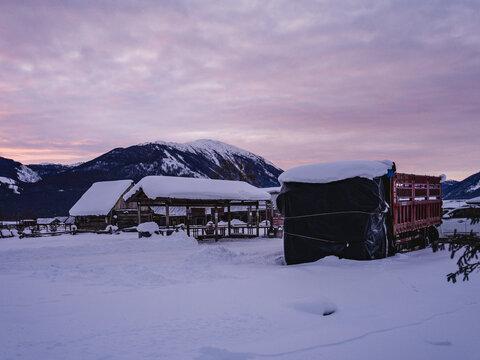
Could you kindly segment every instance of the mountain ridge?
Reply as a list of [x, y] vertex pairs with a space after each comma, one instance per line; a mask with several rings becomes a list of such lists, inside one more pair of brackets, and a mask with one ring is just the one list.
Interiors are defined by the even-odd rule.
[[0, 189], [0, 219], [15, 219], [29, 217], [46, 217], [66, 214], [76, 201], [94, 182], [125, 179], [131, 179], [137, 182], [146, 175], [158, 175], [181, 176], [245, 181], [258, 187], [278, 186], [277, 177], [284, 171], [262, 157], [250, 152], [219, 141], [202, 139], [183, 144], [158, 141], [113, 149], [89, 161], [73, 166], [54, 164], [41, 164], [26, 166], [17, 162], [9, 163], [9, 169], [0, 167], [0, 180], [3, 172], [13, 176], [12, 168], [23, 166], [29, 169], [35, 182], [25, 183], [18, 177], [8, 178], [10, 183]]

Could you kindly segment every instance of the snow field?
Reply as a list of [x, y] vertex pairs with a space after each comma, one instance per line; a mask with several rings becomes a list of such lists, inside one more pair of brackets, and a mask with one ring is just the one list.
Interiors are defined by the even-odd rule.
[[253, 239], [201, 244], [181, 233], [138, 239], [136, 233], [113, 235], [71, 235], [34, 239], [0, 239], [0, 346], [2, 359], [194, 359], [208, 360], [231, 359], [318, 359], [322, 358], [411, 359], [477, 359], [476, 334], [480, 310], [480, 287], [477, 274], [467, 283], [448, 284], [445, 275], [456, 268], [447, 253], [433, 253], [428, 249], [376, 261], [362, 262], [329, 257], [315, 263], [292, 266], [283, 265], [282, 239]]

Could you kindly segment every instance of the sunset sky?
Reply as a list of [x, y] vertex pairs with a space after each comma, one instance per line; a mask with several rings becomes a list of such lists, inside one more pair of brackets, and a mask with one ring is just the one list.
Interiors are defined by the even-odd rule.
[[460, 180], [480, 170], [480, 1], [336, 1], [42, 1], [0, 0], [0, 155], [26, 164], [52, 162], [65, 164], [88, 160], [112, 149], [156, 140], [182, 142], [205, 138], [223, 141], [263, 156], [284, 169], [303, 164], [329, 161], [363, 159], [389, 159], [395, 161], [399, 171], [437, 175], [445, 173], [448, 178]]

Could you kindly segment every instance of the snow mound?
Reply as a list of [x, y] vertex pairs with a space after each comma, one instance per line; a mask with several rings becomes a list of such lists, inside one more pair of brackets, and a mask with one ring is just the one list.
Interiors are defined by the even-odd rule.
[[118, 227], [114, 225], [108, 225], [105, 229], [105, 231], [107, 231], [111, 233], [113, 233], [117, 231], [118, 231]]
[[372, 179], [381, 176], [386, 175], [393, 166], [393, 162], [389, 160], [377, 161], [360, 161], [348, 161], [324, 163], [306, 165], [293, 168], [286, 171], [279, 176], [280, 183], [294, 182], [305, 183], [327, 183], [357, 177]]
[[[246, 226], [247, 224], [241, 220], [237, 219], [232, 219], [230, 223], [231, 223], [231, 226]], [[218, 221], [218, 226], [221, 227], [228, 227], [228, 222], [226, 221], [220, 221], [219, 223]]]
[[13, 237], [13, 236], [12, 232], [8, 229], [0, 229], [0, 235], [1, 235], [0, 237]]
[[304, 312], [310, 314], [326, 316], [336, 312], [337, 308], [331, 301], [325, 298], [316, 298], [312, 299], [310, 298], [308, 299], [304, 299], [296, 301], [290, 304], [291, 307], [299, 311]]
[[240, 255], [230, 250], [223, 246], [207, 245], [207, 248], [200, 251], [189, 256], [185, 261], [189, 263], [214, 264], [223, 264], [237, 262]]
[[138, 232], [143, 233], [149, 233], [151, 234], [160, 232], [159, 231], [159, 227], [157, 223], [153, 222], [145, 222], [147, 223], [142, 223], [137, 226], [136, 228]]

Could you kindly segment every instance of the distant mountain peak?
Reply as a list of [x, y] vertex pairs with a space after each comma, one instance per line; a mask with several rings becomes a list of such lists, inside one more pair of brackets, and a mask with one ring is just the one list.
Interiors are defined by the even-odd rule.
[[480, 172], [472, 175], [462, 181], [452, 181], [449, 183], [443, 185], [443, 195], [444, 199], [470, 199], [475, 197], [480, 196]]

